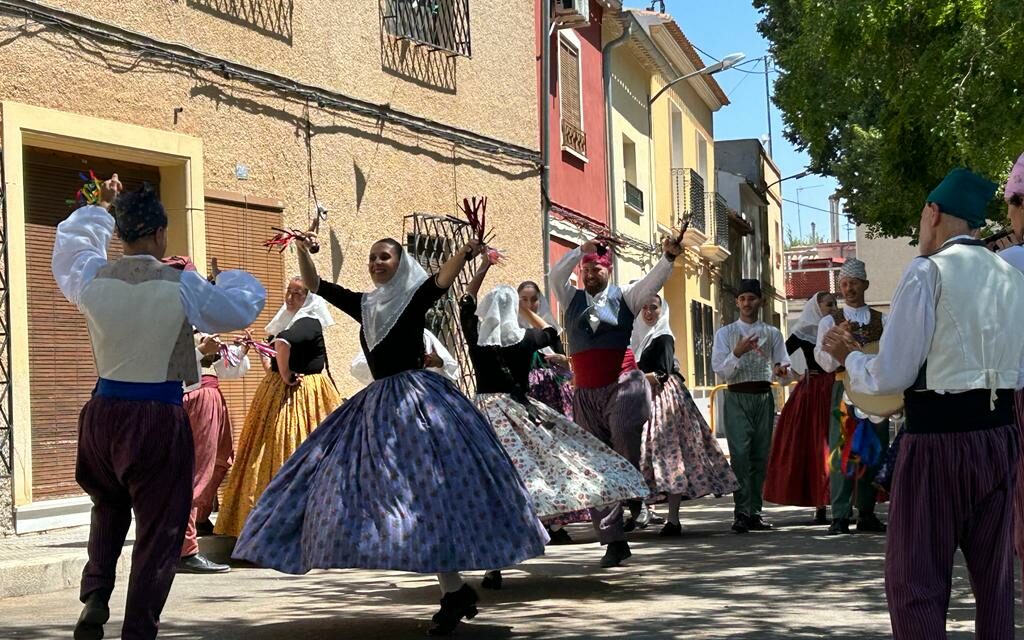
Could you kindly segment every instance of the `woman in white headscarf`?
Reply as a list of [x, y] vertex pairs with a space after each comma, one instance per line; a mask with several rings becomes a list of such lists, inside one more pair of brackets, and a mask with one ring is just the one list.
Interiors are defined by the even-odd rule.
[[[549, 346], [536, 353], [529, 376], [529, 396], [560, 412], [572, 421], [573, 417], [573, 400], [572, 373], [560, 338]], [[517, 288], [518, 296], [524, 307], [545, 320], [560, 335], [561, 330], [553, 316], [547, 298], [541, 294], [539, 286], [534, 281], [523, 281]], [[521, 327], [526, 328], [531, 326], [529, 319], [521, 312], [518, 321]]]
[[287, 282], [285, 302], [265, 329], [276, 351], [276, 358], [264, 360], [265, 376], [256, 390], [241, 433], [234, 463], [228, 477], [215, 529], [218, 534], [238, 536], [252, 508], [282, 466], [310, 434], [341, 402], [339, 393], [327, 370], [327, 354], [322, 331], [335, 323], [324, 299], [308, 291], [298, 276]]
[[676, 537], [683, 534], [678, 511], [682, 500], [691, 500], [710, 495], [720, 496], [730, 494], [739, 487], [737, 479], [717, 441], [687, 388], [675, 356], [675, 340], [670, 326], [669, 309], [660, 296], [654, 294], [644, 304], [635, 322], [631, 342], [639, 369], [645, 373], [653, 393], [651, 418], [644, 426], [640, 467], [654, 500], [667, 500], [669, 509], [667, 520], [659, 535], [666, 537]]
[[447, 292], [467, 262], [487, 248], [474, 240], [457, 251], [432, 277], [395, 240], [385, 239], [372, 244], [367, 265], [374, 288], [365, 294], [319, 279], [305, 241], [300, 242], [298, 260], [306, 285], [361, 324], [360, 341], [374, 381], [329, 416], [283, 467], [253, 511], [235, 549], [235, 556], [287, 573], [301, 574], [315, 568], [360, 568], [437, 574], [443, 595], [430, 635], [448, 635], [464, 619], [476, 617], [478, 596], [458, 572], [513, 565], [542, 553], [548, 538], [533, 509], [530, 496], [485, 417], [448, 378], [424, 370], [427, 358], [423, 338], [427, 314]]
[[830, 502], [828, 457], [829, 453], [828, 435], [832, 404], [832, 391], [835, 374], [825, 372], [815, 359], [814, 352], [820, 319], [836, 310], [837, 301], [835, 295], [823, 290], [809, 298], [786, 343], [788, 353], [802, 352], [806, 365], [804, 376], [793, 390], [781, 413], [773, 437], [764, 486], [764, 499], [777, 504], [815, 507], [814, 524], [827, 524], [825, 505]]
[[[542, 520], [648, 495], [643, 478], [627, 460], [557, 411], [528, 396], [531, 364], [536, 353], [558, 342], [557, 330], [520, 300], [519, 293], [510, 286], [502, 285], [485, 294], [477, 306], [477, 293], [489, 266], [486, 260], [470, 284], [461, 302], [461, 322], [476, 377], [476, 404], [486, 416], [531, 494], [536, 513]], [[482, 584], [486, 588], [501, 588], [501, 571], [488, 571]], [[526, 317], [532, 326], [524, 328], [520, 326], [519, 317]]]

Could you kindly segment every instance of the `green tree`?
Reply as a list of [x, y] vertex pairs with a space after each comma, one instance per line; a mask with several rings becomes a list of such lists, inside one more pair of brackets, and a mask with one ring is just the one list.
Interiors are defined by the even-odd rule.
[[[954, 166], [964, 166], [1001, 181], [1024, 148], [1024, 2], [1016, 0], [752, 0], [763, 16], [758, 28], [768, 40], [779, 71], [774, 100], [784, 115], [786, 138], [809, 154], [814, 172], [837, 177], [851, 217], [877, 234], [898, 236], [912, 234], [928, 191]], [[990, 214], [1001, 219], [1003, 210], [995, 200]]]

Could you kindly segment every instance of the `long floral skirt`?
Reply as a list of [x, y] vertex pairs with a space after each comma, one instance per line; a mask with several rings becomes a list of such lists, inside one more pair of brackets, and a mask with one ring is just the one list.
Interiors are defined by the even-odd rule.
[[830, 504], [829, 471], [829, 426], [833, 411], [832, 396], [835, 374], [817, 374], [806, 377], [797, 385], [783, 408], [773, 435], [771, 450], [767, 464], [764, 499], [776, 504], [812, 507], [820, 507]]
[[646, 496], [649, 492], [642, 476], [629, 462], [583, 429], [552, 409], [536, 400], [528, 399], [528, 404], [521, 403], [508, 394], [488, 393], [476, 395], [476, 404], [486, 416], [531, 494], [536, 512], [543, 519]]
[[502, 568], [542, 554], [548, 538], [536, 515], [526, 488], [487, 420], [449, 380], [430, 371], [406, 371], [374, 382], [328, 417], [285, 464], [253, 510], [236, 545], [234, 556], [291, 574], [301, 574], [315, 568], [358, 568], [429, 573]]
[[724, 454], [680, 376], [673, 373], [654, 399], [651, 418], [644, 426], [641, 456], [641, 470], [655, 500], [663, 500], [669, 495], [680, 495], [685, 499], [694, 499], [709, 495], [722, 496], [733, 492], [740, 486]]
[[269, 372], [262, 380], [256, 391], [241, 433], [234, 463], [229, 474], [215, 528], [218, 534], [238, 536], [250, 512], [264, 491], [284, 464], [313, 431], [342, 401], [332, 381], [324, 374], [305, 375], [298, 387], [288, 387], [277, 372]]

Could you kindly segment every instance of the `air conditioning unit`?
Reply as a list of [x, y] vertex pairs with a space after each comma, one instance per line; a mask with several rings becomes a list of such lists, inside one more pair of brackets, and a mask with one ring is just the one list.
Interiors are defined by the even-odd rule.
[[589, 0], [554, 0], [553, 22], [557, 28], [571, 28], [584, 27], [588, 25], [590, 21]]

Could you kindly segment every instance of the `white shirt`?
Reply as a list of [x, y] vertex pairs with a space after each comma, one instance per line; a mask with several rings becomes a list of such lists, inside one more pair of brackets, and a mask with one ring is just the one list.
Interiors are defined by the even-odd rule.
[[[740, 319], [717, 330], [714, 336], [712, 355], [712, 368], [720, 377], [727, 380], [734, 375], [740, 363], [740, 359], [736, 357], [733, 351], [740, 340], [754, 334], [769, 337], [772, 364], [781, 365], [791, 365], [790, 359], [781, 332], [775, 327], [767, 324], [760, 320], [753, 323], [747, 323]], [[759, 348], [765, 348], [765, 344], [759, 344]]]
[[[900, 394], [914, 384], [930, 350], [936, 322], [935, 310], [938, 294], [939, 270], [929, 259], [914, 259], [906, 269], [894, 294], [887, 327], [882, 336], [878, 355], [871, 355], [853, 351], [845, 360], [849, 384], [857, 391], [868, 394], [883, 395]], [[1019, 368], [1017, 388], [1024, 388], [1024, 357]], [[959, 236], [949, 241], [970, 236]]]
[[[237, 344], [227, 345], [234, 357], [238, 359], [238, 365], [231, 365], [223, 358], [218, 359], [212, 366], [203, 368], [201, 363], [205, 356], [197, 347], [195, 351], [197, 363], [202, 375], [214, 375], [223, 380], [243, 378], [249, 371], [252, 366], [248, 355], [242, 353], [243, 347]], [[202, 384], [201, 380], [196, 384], [184, 387], [184, 392], [188, 393], [200, 388]], [[199, 341], [205, 340], [206, 335], [199, 335]]]
[[[180, 299], [189, 323], [205, 333], [217, 333], [237, 330], [253, 323], [264, 306], [266, 294], [263, 285], [250, 274], [239, 270], [223, 271], [217, 278], [215, 287], [196, 271], [183, 271], [180, 278]], [[99, 270], [107, 264], [107, 247], [113, 235], [115, 224], [113, 216], [101, 207], [89, 205], [78, 209], [59, 225], [52, 257], [52, 268], [55, 279], [64, 296], [79, 308], [82, 293], [95, 278]], [[158, 260], [148, 255], [124, 256], [123, 260]]]
[[[443, 366], [439, 368], [427, 368], [425, 369], [443, 376], [458, 384], [461, 373], [461, 369], [457, 361], [434, 334], [428, 330], [424, 329], [423, 341], [425, 353], [435, 352], [443, 362]], [[374, 379], [364, 354], [361, 349], [350, 365], [350, 372], [356, 380], [365, 385], [372, 383]]]
[[[635, 283], [620, 286], [624, 302], [635, 317], [646, 300], [660, 291], [671, 273], [673, 262], [664, 257], [645, 276]], [[578, 246], [557, 262], [550, 270], [550, 280], [552, 289], [563, 310], [567, 308], [573, 298], [579, 290], [569, 282], [571, 277], [583, 254]], [[605, 316], [616, 317], [618, 309], [608, 302], [607, 288], [595, 295], [586, 292], [588, 308], [588, 322], [595, 332], [601, 321], [599, 313], [603, 311]]]
[[[815, 359], [825, 372], [834, 372], [841, 366], [840, 362], [834, 358], [822, 348], [824, 336], [836, 325], [831, 315], [826, 315], [819, 322], [816, 343], [814, 351]], [[852, 307], [844, 304], [842, 311], [845, 318], [849, 322], [855, 322], [864, 326], [870, 322], [871, 310], [869, 306]], [[886, 326], [887, 316], [883, 314], [882, 319], [883, 328]]]
[[1019, 270], [1024, 271], [1024, 246], [1019, 245], [1015, 245], [1006, 248], [997, 254]]

